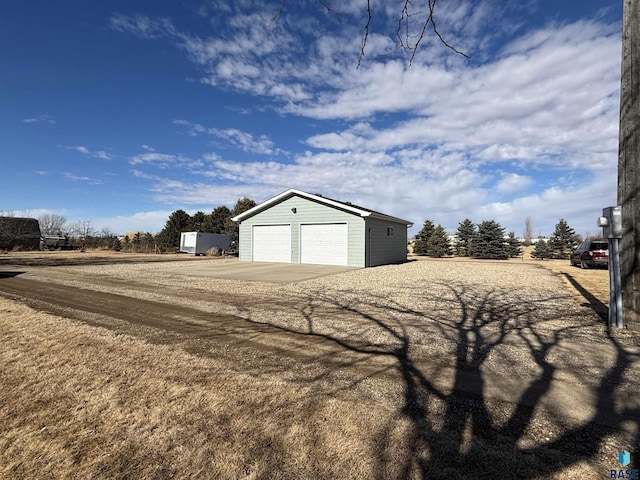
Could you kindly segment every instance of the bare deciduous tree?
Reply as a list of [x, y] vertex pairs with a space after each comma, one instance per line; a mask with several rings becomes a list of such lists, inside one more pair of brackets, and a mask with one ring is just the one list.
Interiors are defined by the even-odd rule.
[[103, 227], [100, 231], [100, 236], [104, 238], [110, 238], [115, 236], [115, 235], [112, 230], [108, 227]]
[[62, 236], [64, 233], [64, 227], [67, 220], [64, 216], [56, 214], [47, 214], [41, 215], [38, 219], [42, 235], [49, 235]]
[[77, 237], [80, 242], [81, 251], [84, 251], [85, 247], [88, 237], [95, 235], [95, 229], [91, 220], [86, 219], [84, 220], [78, 221], [70, 226], [69, 231], [73, 237]]
[[523, 243], [525, 246], [529, 246], [532, 244], [533, 232], [532, 221], [530, 216], [527, 216], [525, 220], [525, 228], [523, 234]]

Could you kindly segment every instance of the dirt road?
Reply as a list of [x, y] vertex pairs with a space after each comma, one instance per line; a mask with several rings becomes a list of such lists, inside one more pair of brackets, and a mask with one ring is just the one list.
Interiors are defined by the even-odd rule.
[[[258, 354], [262, 355], [273, 354], [282, 359], [283, 354], [290, 356], [292, 351], [301, 352], [295, 355], [296, 362], [304, 360], [303, 349], [282, 348], [296, 337], [264, 323], [254, 322], [232, 315], [208, 312], [171, 303], [174, 294], [184, 298], [190, 296], [188, 291], [164, 291], [166, 302], [153, 301], [84, 288], [22, 277], [18, 275], [0, 273], [0, 295], [17, 300], [36, 310], [79, 320], [87, 324], [107, 328], [120, 334], [126, 334], [142, 338], [152, 343], [178, 345], [185, 350], [200, 355], [214, 355], [219, 358], [229, 355], [230, 363], [244, 370], [243, 358], [254, 358]], [[225, 300], [239, 306], [244, 302], [251, 304], [251, 298], [225, 295]], [[241, 354], [245, 350], [252, 351], [249, 357]], [[132, 289], [132, 282], [126, 282], [127, 289]], [[106, 282], [113, 286], [114, 282]]]

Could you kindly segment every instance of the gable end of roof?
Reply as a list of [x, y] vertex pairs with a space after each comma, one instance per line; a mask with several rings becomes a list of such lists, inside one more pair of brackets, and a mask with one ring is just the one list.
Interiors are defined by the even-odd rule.
[[383, 219], [408, 225], [413, 225], [413, 223], [408, 221], [377, 212], [345, 202], [342, 202], [319, 195], [310, 194], [296, 189], [289, 189], [230, 219], [237, 222], [242, 221], [274, 205], [294, 196], [298, 196], [322, 204], [350, 213], [363, 217], [369, 217]]

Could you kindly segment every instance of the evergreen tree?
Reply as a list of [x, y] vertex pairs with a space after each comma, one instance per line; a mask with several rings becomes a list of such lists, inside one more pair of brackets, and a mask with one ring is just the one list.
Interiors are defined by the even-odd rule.
[[139, 253], [141, 245], [141, 232], [137, 231], [134, 235], [133, 239], [132, 240], [133, 250], [135, 253]]
[[227, 206], [220, 206], [213, 209], [211, 214], [207, 216], [207, 217], [202, 225], [202, 231], [204, 231], [216, 234], [221, 234], [225, 233], [227, 224], [229, 224], [231, 216], [231, 212]]
[[198, 232], [203, 231], [202, 226], [205, 222], [208, 216], [207, 214], [201, 211], [197, 211], [194, 215], [190, 217], [189, 224], [189, 230]]
[[427, 251], [429, 256], [439, 258], [451, 255], [451, 248], [448, 236], [444, 228], [440, 225], [438, 225], [430, 236], [427, 241]]
[[418, 234], [416, 234], [413, 249], [413, 253], [417, 255], [428, 255], [428, 241], [435, 231], [435, 227], [432, 221], [427, 219], [424, 223], [422, 228]]
[[146, 253], [148, 253], [152, 246], [155, 253], [155, 239], [153, 235], [149, 232], [145, 232], [141, 239], [141, 249]]
[[129, 252], [130, 248], [130, 244], [131, 244], [129, 236], [124, 236], [122, 248], [124, 252]]
[[457, 256], [468, 257], [471, 253], [471, 243], [476, 233], [476, 225], [468, 218], [460, 222], [456, 233], [455, 252]]
[[122, 248], [122, 245], [120, 240], [118, 237], [114, 236], [112, 242], [112, 249], [117, 252], [120, 252]]
[[239, 239], [239, 227], [238, 223], [231, 220], [231, 218], [236, 216], [256, 206], [256, 202], [252, 200], [247, 197], [243, 197], [237, 201], [235, 206], [231, 211], [229, 216], [226, 222], [225, 228], [225, 232], [229, 237], [231, 244], [237, 243]]
[[492, 259], [508, 259], [508, 254], [504, 237], [505, 236], [503, 227], [497, 222], [492, 220], [490, 221], [484, 221], [478, 225], [478, 230], [473, 239], [471, 250], [471, 256], [475, 258]]
[[551, 252], [552, 258], [561, 259], [568, 259], [571, 253], [580, 242], [580, 236], [576, 234], [574, 229], [569, 227], [567, 223], [564, 219], [560, 219], [556, 225], [555, 230], [549, 241], [549, 245]]
[[551, 258], [551, 251], [547, 242], [541, 239], [537, 239], [539, 240], [534, 244], [534, 248], [531, 254], [532, 258], [542, 259], [543, 260], [546, 258]]
[[164, 228], [158, 235], [158, 243], [163, 246], [169, 248], [177, 248], [179, 245], [181, 232], [189, 231], [189, 225], [190, 217], [184, 210], [180, 209], [172, 213], [166, 223]]
[[518, 257], [522, 254], [522, 250], [520, 242], [515, 236], [515, 232], [510, 232], [506, 240], [506, 246], [507, 252], [509, 257]]

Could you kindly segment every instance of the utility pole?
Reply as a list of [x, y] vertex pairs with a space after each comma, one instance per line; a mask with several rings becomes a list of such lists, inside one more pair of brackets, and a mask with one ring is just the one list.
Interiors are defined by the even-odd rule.
[[622, 62], [618, 173], [618, 205], [622, 205], [622, 236], [620, 248], [620, 267], [624, 323], [629, 329], [640, 331], [640, 214], [638, 207], [640, 192], [640, 58], [640, 0], [623, 0]]

